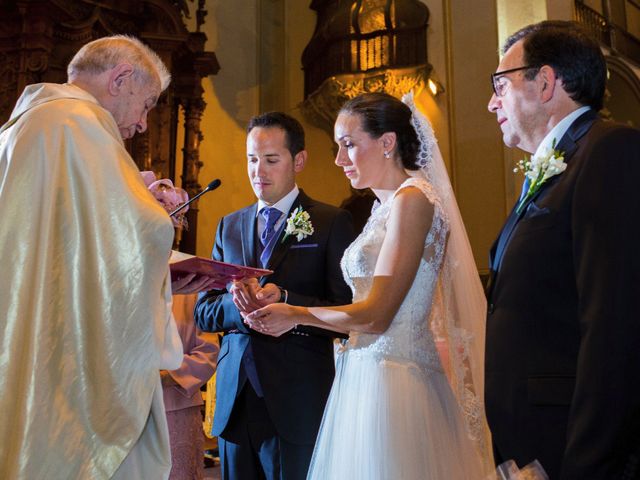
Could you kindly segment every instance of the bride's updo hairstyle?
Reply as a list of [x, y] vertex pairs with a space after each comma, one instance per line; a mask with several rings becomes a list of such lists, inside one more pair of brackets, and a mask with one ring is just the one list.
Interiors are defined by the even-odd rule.
[[372, 137], [377, 139], [387, 132], [395, 132], [397, 145], [403, 167], [408, 170], [416, 170], [420, 168], [416, 162], [418, 152], [420, 145], [417, 135], [411, 123], [412, 112], [409, 107], [396, 98], [385, 93], [364, 93], [346, 102], [342, 107], [339, 113], [357, 115], [361, 118], [362, 129]]

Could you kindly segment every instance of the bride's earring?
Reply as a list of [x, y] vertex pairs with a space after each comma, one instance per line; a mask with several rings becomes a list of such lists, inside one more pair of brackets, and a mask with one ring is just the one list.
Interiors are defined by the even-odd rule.
[[389, 159], [390, 157], [390, 152], [386, 151], [385, 150], [383, 154], [386, 159]]

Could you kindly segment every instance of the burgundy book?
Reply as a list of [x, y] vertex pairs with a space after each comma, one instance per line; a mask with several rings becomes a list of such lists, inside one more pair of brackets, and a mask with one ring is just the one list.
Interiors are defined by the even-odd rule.
[[233, 280], [240, 280], [246, 278], [256, 278], [274, 273], [273, 271], [265, 269], [261, 269], [223, 262], [207, 258], [190, 255], [183, 252], [173, 251], [169, 262], [171, 274], [173, 280], [186, 274], [192, 273], [213, 278], [216, 280], [215, 284], [212, 288], [224, 289], [229, 282]]

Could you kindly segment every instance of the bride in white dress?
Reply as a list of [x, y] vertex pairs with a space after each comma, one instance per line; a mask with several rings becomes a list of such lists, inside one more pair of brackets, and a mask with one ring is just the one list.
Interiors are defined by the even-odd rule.
[[336, 161], [355, 188], [372, 188], [378, 200], [362, 233], [346, 251], [342, 260], [343, 273], [353, 292], [353, 305], [334, 307], [298, 307], [280, 303], [270, 305], [249, 315], [245, 321], [258, 332], [279, 336], [299, 323], [349, 332], [349, 340], [337, 348], [336, 374], [315, 447], [308, 478], [322, 480], [462, 480], [483, 479], [494, 470], [483, 405], [484, 296], [455, 199], [430, 126], [408, 96], [409, 106], [386, 94], [364, 94], [344, 104], [335, 125], [335, 138], [339, 148]]

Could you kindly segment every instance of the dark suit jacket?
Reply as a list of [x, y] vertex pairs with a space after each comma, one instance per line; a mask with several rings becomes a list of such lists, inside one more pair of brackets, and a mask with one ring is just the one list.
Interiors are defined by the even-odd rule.
[[[291, 443], [314, 444], [334, 375], [332, 334], [326, 331], [305, 327], [297, 329], [310, 334], [306, 336], [289, 333], [277, 338], [262, 335], [250, 330], [244, 325], [230, 294], [225, 291], [214, 290], [201, 295], [195, 309], [196, 322], [203, 331], [225, 332], [218, 357], [216, 406], [213, 429], [214, 435], [220, 435], [228, 423], [236, 397], [246, 381], [241, 360], [247, 345], [251, 342], [257, 371], [263, 391], [267, 409], [279, 435]], [[345, 249], [354, 239], [351, 217], [346, 211], [312, 200], [301, 191], [292, 207], [292, 211], [299, 205], [309, 213], [314, 229], [314, 233], [300, 241], [290, 235], [284, 242], [279, 241], [273, 252], [268, 267], [275, 273], [261, 279], [261, 284], [270, 282], [288, 290], [288, 304], [303, 306], [349, 304], [353, 296], [342, 276], [339, 263]], [[257, 203], [224, 217], [219, 223], [212, 257], [217, 260], [250, 266], [259, 266], [259, 252], [257, 248], [256, 219]]]
[[507, 238], [501, 255], [497, 240], [490, 255], [493, 277], [488, 293], [489, 309], [487, 321], [485, 405], [498, 461], [514, 459], [521, 467], [537, 458], [553, 480], [640, 478], [640, 187], [640, 131], [596, 119], [596, 113], [586, 112], [576, 120], [556, 148], [565, 152], [566, 171], [548, 181], [519, 216], [512, 212], [501, 234]]

